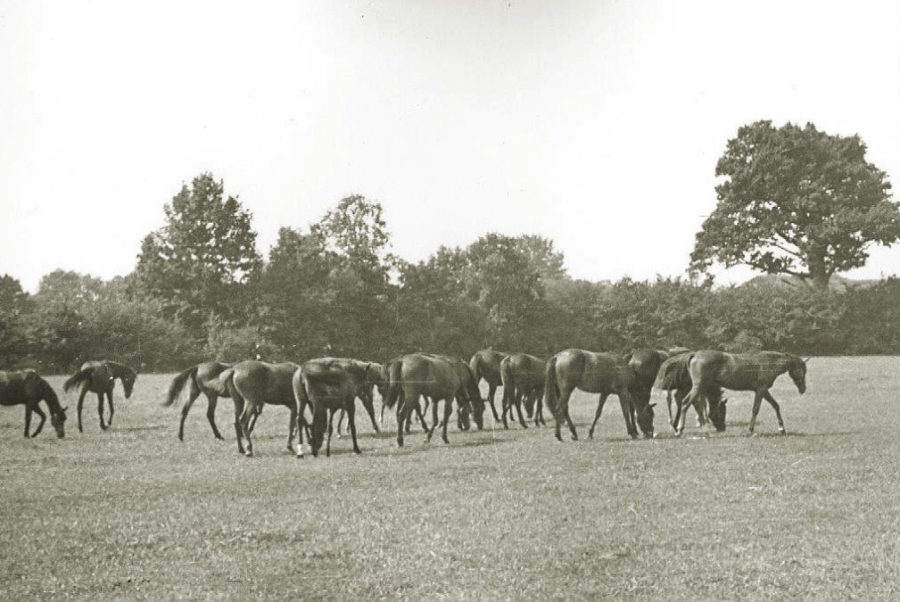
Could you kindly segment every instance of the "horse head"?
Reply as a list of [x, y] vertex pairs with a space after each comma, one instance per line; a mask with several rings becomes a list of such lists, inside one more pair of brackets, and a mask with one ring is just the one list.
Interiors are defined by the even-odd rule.
[[724, 432], [726, 429], [726, 423], [727, 399], [722, 399], [717, 402], [711, 400], [709, 404], [708, 415], [709, 420], [712, 422], [717, 432]]
[[797, 357], [793, 358], [789, 366], [788, 373], [790, 377], [795, 384], [800, 394], [805, 393], [806, 387], [807, 362], [809, 358], [806, 360]]
[[125, 373], [121, 379], [123, 386], [126, 399], [130, 398], [131, 394], [132, 394], [135, 382], [137, 376], [136, 373]]
[[655, 416], [653, 408], [657, 403], [645, 403], [643, 407], [637, 413], [636, 419], [639, 427], [646, 439], [650, 439], [654, 438], [654, 418]]
[[58, 438], [64, 438], [65, 435], [64, 430], [64, 424], [67, 418], [66, 413], [67, 407], [61, 407], [58, 412], [51, 413], [51, 424], [56, 432]]

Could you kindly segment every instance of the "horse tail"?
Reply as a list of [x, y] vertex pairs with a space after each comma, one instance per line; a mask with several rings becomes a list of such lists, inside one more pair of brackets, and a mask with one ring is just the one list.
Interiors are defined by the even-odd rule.
[[76, 388], [84, 385], [90, 381], [93, 373], [93, 367], [89, 367], [80, 370], [64, 382], [63, 387], [64, 391], [67, 393]]
[[500, 364], [500, 372], [501, 382], [504, 389], [504, 404], [514, 402], [514, 391], [516, 386], [514, 374], [511, 366], [510, 355], [503, 358]]
[[544, 404], [555, 414], [560, 393], [557, 380], [556, 368], [557, 356], [553, 356], [547, 362], [545, 372]]
[[168, 407], [172, 405], [177, 397], [183, 390], [190, 379], [196, 386], [196, 376], [198, 367], [196, 365], [178, 374], [172, 381], [168, 389], [166, 398], [162, 404], [164, 407]]
[[386, 370], [388, 382], [388, 393], [387, 397], [384, 401], [384, 405], [392, 409], [396, 403], [400, 393], [401, 386], [402, 360], [393, 360], [386, 366]]
[[476, 384], [479, 383], [482, 377], [480, 368], [481, 366], [480, 356], [478, 352], [471, 357], [469, 364], [469, 367], [471, 371]]

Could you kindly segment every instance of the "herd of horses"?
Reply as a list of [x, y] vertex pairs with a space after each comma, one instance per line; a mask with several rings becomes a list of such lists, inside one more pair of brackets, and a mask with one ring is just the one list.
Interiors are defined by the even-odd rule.
[[[214, 419], [218, 398], [231, 398], [234, 406], [234, 426], [239, 453], [253, 455], [252, 430], [265, 405], [286, 406], [290, 411], [287, 448], [293, 452], [295, 435], [297, 456], [304, 456], [304, 432], [314, 457], [325, 443], [326, 456], [330, 454], [334, 417], [339, 411], [338, 432], [346, 415], [354, 452], [359, 453], [355, 418], [356, 398], [362, 402], [376, 432], [380, 431], [374, 407], [376, 389], [382, 401], [381, 422], [386, 408], [396, 410], [397, 444], [402, 446], [415, 414], [429, 442], [439, 425], [443, 442], [449, 443], [447, 428], [455, 406], [459, 430], [469, 430], [472, 421], [480, 431], [484, 426], [484, 411], [489, 404], [494, 421], [508, 428], [514, 411], [521, 427], [527, 428], [526, 416], [537, 426], [544, 424], [543, 407], [554, 417], [554, 435], [560, 442], [563, 423], [575, 441], [579, 436], [569, 413], [569, 401], [575, 389], [599, 395], [596, 412], [587, 436], [591, 439], [608, 396], [617, 395], [629, 437], [655, 437], [652, 392], [653, 387], [666, 391], [669, 421], [677, 436], [683, 433], [687, 409], [694, 406], [699, 426], [711, 422], [717, 431], [725, 431], [726, 405], [722, 389], [755, 393], [749, 428], [752, 435], [762, 400], [766, 400], [775, 411], [780, 433], [786, 432], [779, 405], [769, 390], [778, 376], [787, 373], [801, 394], [806, 391], [806, 360], [790, 354], [767, 351], [743, 354], [676, 348], [666, 350], [638, 349], [624, 355], [575, 349], [563, 350], [546, 360], [524, 353], [508, 353], [487, 349], [476, 352], [468, 363], [457, 357], [427, 353], [410, 353], [381, 364], [346, 358], [323, 357], [300, 364], [250, 360], [233, 364], [211, 361], [193, 366], [174, 376], [162, 405], [169, 406], [189, 387], [188, 399], [182, 406], [178, 437], [183, 441], [185, 421], [192, 405], [202, 393], [207, 399], [207, 418], [215, 438], [223, 439]], [[52, 387], [35, 370], [0, 371], [0, 406], [25, 405], [25, 438], [39, 435], [47, 417], [38, 404], [46, 402], [57, 437], [63, 437], [66, 411]], [[111, 428], [114, 413], [113, 390], [116, 379], [122, 383], [126, 399], [132, 394], [138, 373], [121, 363], [105, 360], [87, 362], [62, 385], [65, 392], [80, 390], [77, 403], [78, 427], [82, 433], [82, 406], [88, 392], [97, 393], [100, 428]], [[33, 412], [41, 420], [34, 432], [29, 432]], [[496, 391], [503, 386], [500, 413], [495, 404]], [[488, 396], [483, 399], [479, 386], [482, 379], [488, 384]], [[425, 416], [430, 405], [432, 414], [430, 427]], [[108, 404], [108, 421], [103, 411]]]

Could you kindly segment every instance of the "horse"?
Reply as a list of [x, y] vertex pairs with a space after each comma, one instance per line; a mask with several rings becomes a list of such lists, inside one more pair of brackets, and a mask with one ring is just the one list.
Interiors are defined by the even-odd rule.
[[[430, 441], [439, 422], [442, 426], [442, 440], [448, 444], [447, 425], [452, 412], [452, 403], [455, 399], [461, 412], [467, 415], [472, 411], [477, 427], [482, 429], [484, 406], [477, 383], [470, 367], [458, 358], [424, 353], [407, 354], [392, 361], [388, 364], [389, 386], [386, 404], [389, 408], [396, 407], [398, 429], [397, 434], [397, 445], [403, 447], [404, 427], [414, 409], [418, 407], [420, 395], [431, 397], [433, 424], [428, 432], [426, 441]], [[439, 401], [444, 401], [444, 419], [441, 423], [438, 418], [438, 405]]]
[[[313, 418], [312, 431], [310, 437], [311, 451], [314, 457], [318, 455], [327, 425], [328, 436], [326, 446], [326, 456], [330, 456], [333, 416], [340, 409], [347, 415], [354, 453], [361, 453], [357, 440], [355, 420], [355, 400], [368, 385], [369, 376], [366, 364], [358, 361], [339, 358], [321, 358], [305, 362], [292, 376], [292, 391], [298, 407], [298, 420], [302, 420], [303, 413], [307, 405], [311, 406]], [[297, 452], [298, 457], [303, 457], [303, 438], [301, 430]], [[369, 407], [371, 407], [371, 397], [369, 397]]]
[[624, 358], [634, 377], [631, 382], [629, 390], [632, 401], [630, 408], [632, 423], [638, 424], [646, 437], [650, 438], [654, 437], [653, 414], [645, 409], [640, 415], [636, 415], [636, 405], [651, 409], [657, 404], [650, 402], [653, 385], [661, 365], [668, 356], [667, 352], [654, 349], [640, 348], [626, 354]]
[[[645, 430], [645, 436], [652, 436], [653, 410], [651, 406], [632, 399], [630, 392], [634, 378], [634, 374], [622, 356], [614, 353], [599, 353], [578, 349], [569, 349], [558, 353], [548, 360], [545, 373], [544, 403], [553, 413], [555, 420], [555, 437], [561, 442], [561, 427], [563, 419], [567, 423], [573, 440], [578, 440], [577, 432], [568, 411], [569, 398], [576, 388], [591, 393], [600, 393], [598, 405], [589, 434], [591, 439], [607, 397], [611, 394], [618, 395], [628, 435], [634, 440], [639, 436], [632, 417], [635, 412], [640, 425], [651, 424], [649, 434]], [[632, 412], [631, 405], [637, 401], [636, 411]]]
[[210, 361], [198, 364], [179, 373], [172, 381], [167, 392], [167, 396], [162, 405], [167, 407], [172, 405], [177, 397], [184, 389], [188, 382], [190, 382], [190, 392], [188, 400], [182, 408], [182, 413], [178, 433], [179, 440], [183, 441], [185, 420], [192, 405], [202, 392], [208, 399], [207, 418], [216, 439], [224, 440], [215, 423], [215, 413], [218, 397], [230, 398], [230, 395], [224, 382], [220, 376], [233, 365], [216, 361]]
[[[20, 371], [0, 371], [0, 406], [26, 405], [24, 434], [26, 438], [35, 437], [41, 432], [46, 420], [46, 415], [39, 406], [39, 402], [43, 400], [47, 405], [51, 415], [51, 424], [55, 430], [58, 438], [65, 437], [64, 428], [67, 408], [61, 406], [56, 393], [49, 384], [33, 370], [24, 370]], [[40, 422], [33, 433], [29, 435], [32, 412], [38, 415]]]
[[500, 422], [501, 419], [494, 404], [494, 399], [497, 387], [502, 384], [500, 372], [500, 362], [509, 354], [488, 348], [483, 350], [477, 351], [470, 359], [469, 366], [474, 377], [477, 386], [482, 378], [487, 382], [489, 387], [488, 398], [495, 422]]
[[[546, 362], [538, 357], [523, 353], [514, 353], [503, 358], [500, 364], [501, 381], [504, 388], [502, 414], [503, 428], [508, 428], [506, 416], [508, 412], [512, 415], [512, 407], [515, 406], [522, 428], [528, 428], [522, 416], [522, 404], [524, 399], [525, 408], [529, 419], [533, 416], [535, 427], [543, 422], [541, 394], [544, 388]], [[535, 412], [535, 401], [537, 401], [537, 407]]]
[[[114, 413], [113, 398], [115, 379], [121, 380], [123, 386], [126, 400], [130, 398], [137, 375], [135, 371], [121, 363], [107, 360], [85, 362], [75, 374], [65, 381], [63, 388], [67, 393], [80, 385], [81, 389], [77, 405], [78, 426], [79, 432], [83, 432], [82, 423], [82, 410], [84, 398], [89, 390], [96, 393], [98, 400], [98, 412], [101, 430], [105, 430], [111, 427]], [[103, 405], [104, 395], [108, 401], [109, 407], [109, 423], [104, 422], [104, 414]]]
[[780, 434], [786, 434], [779, 405], [769, 391], [777, 377], [787, 372], [801, 395], [805, 392], [807, 365], [805, 360], [791, 354], [769, 351], [765, 351], [743, 354], [733, 354], [711, 350], [697, 351], [690, 360], [689, 368], [692, 385], [690, 392], [678, 406], [673, 426], [677, 436], [682, 434], [684, 426], [684, 410], [700, 397], [708, 397], [721, 387], [732, 390], [754, 392], [754, 400], [748, 433], [753, 434], [757, 416], [762, 400], [766, 399], [776, 412]]
[[[292, 444], [295, 425], [304, 426], [302, 415], [298, 420], [297, 405], [292, 386], [292, 378], [299, 365], [291, 362], [272, 364], [254, 360], [249, 360], [238, 363], [224, 371], [220, 377], [225, 384], [230, 396], [234, 400], [235, 430], [237, 439], [238, 451], [249, 457], [253, 455], [252, 441], [250, 437], [252, 430], [251, 421], [255, 415], [260, 413], [264, 404], [285, 406], [290, 410], [289, 431], [287, 442], [287, 449], [293, 452]], [[247, 443], [246, 450], [242, 442], [245, 438]]]
[[[690, 361], [693, 356], [693, 352], [683, 348], [677, 348], [674, 354], [664, 360], [659, 369], [654, 386], [667, 392], [667, 405], [670, 425], [674, 426], [673, 403], [673, 389], [675, 403], [680, 404], [691, 390], [692, 384], [689, 368]], [[694, 400], [693, 405], [697, 414], [697, 425], [701, 427], [706, 424], [707, 418], [712, 422], [717, 431], [722, 432], [726, 429], [726, 400], [722, 398], [722, 391], [720, 387], [709, 391], [708, 411], [703, 398], [699, 397]]]
[[[360, 399], [370, 418], [373, 428], [376, 433], [380, 432], [379, 424], [376, 420], [374, 410], [374, 399], [373, 392], [376, 388], [383, 400], [387, 387], [387, 378], [382, 364], [346, 358], [327, 358], [320, 359], [361, 366], [363, 368], [365, 377], [359, 388], [355, 397]], [[342, 436], [342, 427], [345, 411], [341, 408], [337, 426], [338, 437]], [[382, 417], [384, 406], [382, 400]]]

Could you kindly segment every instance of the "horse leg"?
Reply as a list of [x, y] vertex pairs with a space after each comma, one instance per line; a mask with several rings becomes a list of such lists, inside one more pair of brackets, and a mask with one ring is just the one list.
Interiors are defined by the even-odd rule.
[[[673, 426], [673, 420], [672, 405], [673, 397], [671, 389], [667, 389], [666, 394], [667, 392], [667, 407], [669, 419], [670, 426]], [[677, 392], [676, 395], [677, 397]]]
[[235, 395], [233, 399], [234, 403], [234, 425], [238, 449], [239, 453], [244, 454], [245, 450], [243, 444], [243, 438], [240, 420], [244, 411], [245, 401], [235, 390]]
[[246, 439], [245, 455], [248, 457], [253, 457], [253, 447], [252, 440], [250, 435], [251, 431], [250, 423], [256, 408], [255, 402], [251, 401], [245, 404], [241, 413], [238, 426], [242, 434]]
[[208, 401], [208, 405], [206, 415], [214, 435], [217, 440], [225, 440], [217, 428], [215, 421], [215, 413], [217, 405], [218, 395], [213, 394], [211, 395], [207, 395]]
[[332, 409], [329, 413], [328, 422], [328, 427], [326, 446], [326, 457], [330, 457], [330, 445], [333, 433], [333, 418], [336, 410]]
[[[453, 411], [453, 397], [450, 397], [444, 400], [444, 418], [442, 426], [442, 439], [445, 444], [449, 444], [448, 434], [447, 436], [448, 423]], [[437, 402], [435, 400], [435, 407], [437, 406]], [[457, 403], [458, 406], [458, 400]]]
[[[433, 422], [431, 429], [427, 433], [426, 442], [430, 442], [433, 435], [434, 431], [438, 426], [440, 422], [438, 416], [438, 401], [436, 398], [431, 405]], [[442, 429], [446, 430], [446, 424], [444, 424]], [[445, 401], [445, 407], [447, 405]]]
[[764, 394], [768, 391], [764, 390], [760, 391], [756, 391], [752, 408], [752, 412], [749, 426], [749, 430], [750, 434], [753, 434], [757, 417], [758, 412], [760, 408], [762, 399], [764, 398]]
[[546, 422], [543, 415], [543, 395], [539, 392], [536, 399], [535, 416], [534, 422], [536, 427], [542, 425], [546, 426]]
[[[417, 402], [415, 406], [415, 410], [421, 426], [424, 432], [428, 432], [428, 426], [424, 416], [424, 413], [417, 400]], [[426, 410], [427, 412], [427, 405]]]
[[595, 413], [595, 417], [590, 428], [588, 436], [589, 440], [593, 438], [595, 427], [601, 415], [603, 407], [609, 394], [603, 392], [599, 397], [597, 409]]
[[84, 399], [88, 391], [86, 386], [83, 386], [81, 390], [77, 404], [78, 428], [79, 432], [83, 432], [82, 423], [82, 411]]
[[339, 417], [337, 425], [337, 437], [340, 439], [342, 436], [342, 429], [346, 411], [343, 407], [339, 411]]
[[363, 405], [367, 413], [370, 418], [373, 428], [376, 433], [380, 433], [379, 423], [376, 421], [374, 409], [374, 400], [371, 395], [368, 394], [362, 398]]
[[[347, 406], [347, 410], [348, 424], [353, 444], [353, 449], [354, 453], [359, 454], [361, 453], [357, 440], [357, 434], [355, 422], [355, 399], [351, 399]], [[370, 414], [371, 417], [374, 425], [374, 414]]]
[[488, 397], [491, 408], [495, 422], [500, 422], [501, 419], [497, 412], [494, 401], [497, 386], [493, 384], [489, 383], [489, 390]]
[[287, 441], [287, 448], [289, 452], [293, 452], [292, 442], [297, 422], [297, 409], [295, 405], [291, 405], [290, 408], [289, 429], [289, 433]]
[[397, 403], [396, 408], [397, 436], [397, 441], [398, 447], [403, 447], [403, 436], [405, 425], [403, 421], [405, 412], [406, 401], [404, 399], [400, 399]]
[[631, 398], [627, 393], [619, 393], [618, 395], [622, 411], [626, 426], [627, 434], [633, 439], [638, 439], [638, 434], [633, 414], [633, 410]]
[[507, 413], [511, 411], [512, 402], [511, 401], [505, 387], [504, 388], [504, 393], [501, 402], [501, 418], [505, 430], [508, 430]]
[[522, 392], [518, 390], [515, 393], [515, 407], [517, 412], [520, 425], [525, 429], [529, 428], [528, 427], [523, 417], [522, 406]]
[[189, 398], [188, 399], [183, 406], [181, 412], [181, 416], [178, 433], [178, 437], [180, 441], [184, 441], [184, 425], [188, 414], [192, 405], [199, 395], [199, 391], [192, 387]]
[[32, 438], [37, 436], [41, 431], [45, 423], [46, 419], [46, 415], [41, 409], [38, 402], [34, 402], [33, 406], [30, 407], [26, 406], [26, 436], [27, 438], [28, 422], [30, 417], [29, 414], [29, 410], [34, 412], [40, 418], [40, 422], [35, 430], [31, 435]]
[[672, 426], [676, 436], [680, 436], [683, 432], [687, 408], [694, 404], [697, 397], [701, 395], [700, 389], [695, 384], [691, 389], [686, 396], [682, 399], [680, 403], [676, 403], [676, 412], [674, 422]]
[[777, 418], [779, 427], [779, 431], [781, 434], [785, 434], [785, 429], [779, 405], [769, 391], [765, 391], [764, 398], [768, 401], [775, 411]]
[[104, 392], [99, 392], [101, 393], [97, 393], [98, 403], [98, 413], [100, 425], [101, 430], [105, 430], [108, 428], [104, 420], [104, 413], [103, 409], [104, 403]]
[[107, 393], [107, 398], [109, 406], [109, 418], [107, 424], [108, 429], [112, 426], [113, 416], [115, 412], [113, 402], [113, 391], [109, 390]]
[[25, 416], [24, 437], [29, 438], [30, 425], [31, 421], [32, 407], [30, 403], [27, 403], [25, 407]]

